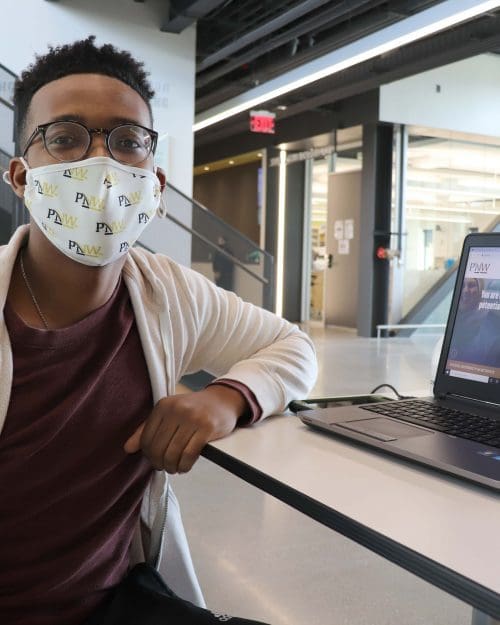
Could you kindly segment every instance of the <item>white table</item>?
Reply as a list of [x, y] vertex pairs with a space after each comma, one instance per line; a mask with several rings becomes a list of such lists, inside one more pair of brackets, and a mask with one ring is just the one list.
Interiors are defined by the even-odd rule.
[[500, 495], [486, 489], [405, 461], [393, 458], [332, 436], [316, 432], [301, 423], [296, 416], [273, 417], [250, 428], [242, 428], [229, 437], [212, 443], [205, 448], [203, 455], [227, 470], [320, 522], [473, 606], [473, 625], [496, 623], [500, 616]]

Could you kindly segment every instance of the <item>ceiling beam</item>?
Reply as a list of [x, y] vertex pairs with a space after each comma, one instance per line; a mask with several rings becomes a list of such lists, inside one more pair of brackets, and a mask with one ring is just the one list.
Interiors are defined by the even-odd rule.
[[227, 0], [171, 0], [169, 4], [169, 14], [167, 19], [162, 23], [161, 28], [162, 32], [180, 33], [197, 20], [204, 17], [213, 10], [223, 4]]
[[332, 0], [305, 0], [298, 5], [251, 31], [246, 33], [231, 43], [204, 58], [197, 66], [197, 72], [202, 71], [224, 59], [245, 47], [251, 44], [296, 20], [319, 7], [326, 4]]
[[[318, 32], [332, 27], [332, 22], [338, 23], [348, 14], [350, 19], [366, 8], [369, 4], [371, 9], [373, 5], [382, 4], [382, 0], [375, 3], [371, 0], [352, 0], [348, 7], [343, 4], [327, 8], [319, 14], [301, 21], [291, 29], [272, 38], [248, 50], [241, 55], [231, 59], [223, 65], [198, 77], [196, 87], [200, 88], [227, 74], [241, 66], [281, 46], [297, 37], [317, 31]], [[198, 66], [197, 72], [201, 71]]]

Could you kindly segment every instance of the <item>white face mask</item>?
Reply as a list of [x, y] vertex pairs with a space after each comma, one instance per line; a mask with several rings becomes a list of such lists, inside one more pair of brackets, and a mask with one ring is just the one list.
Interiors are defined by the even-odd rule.
[[54, 246], [67, 256], [85, 265], [102, 266], [113, 262], [125, 254], [137, 240], [156, 213], [161, 200], [161, 191], [158, 177], [151, 171], [122, 164], [108, 157], [95, 157], [76, 162], [56, 164], [29, 169], [26, 163], [26, 185], [24, 193], [25, 203], [33, 219]]

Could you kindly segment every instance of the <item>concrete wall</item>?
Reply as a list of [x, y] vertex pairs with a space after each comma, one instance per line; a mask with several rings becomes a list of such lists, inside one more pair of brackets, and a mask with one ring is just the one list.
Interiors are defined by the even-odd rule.
[[498, 110], [500, 99], [500, 57], [495, 54], [483, 54], [425, 72], [380, 87], [380, 121], [398, 123], [493, 136], [500, 136], [500, 117]]
[[[87, 0], [78, 3], [71, 0], [52, 2], [37, 0], [2, 0], [2, 36], [0, 40], [0, 63], [17, 74], [33, 61], [35, 53], [46, 53], [48, 44], [63, 44], [94, 34], [98, 44], [109, 42], [120, 48], [128, 50], [138, 59], [144, 61], [156, 94], [153, 104], [155, 130], [169, 136], [159, 144], [158, 161], [166, 169], [169, 180], [186, 194], [192, 194], [193, 135], [195, 63], [195, 48], [196, 32], [193, 26], [180, 35], [161, 33], [159, 26], [166, 4], [160, 0], [149, 0], [145, 3], [137, 3], [131, 0]], [[149, 247], [168, 254], [180, 262], [190, 264], [190, 236], [167, 221], [156, 219], [145, 233], [142, 240]], [[178, 218], [190, 224], [192, 215], [186, 204], [171, 208]]]

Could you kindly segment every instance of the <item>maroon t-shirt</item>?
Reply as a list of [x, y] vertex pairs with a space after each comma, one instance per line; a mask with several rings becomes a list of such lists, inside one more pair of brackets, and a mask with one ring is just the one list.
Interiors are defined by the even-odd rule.
[[149, 414], [153, 406], [152, 392], [143, 352], [126, 287], [122, 282], [107, 303], [81, 321], [65, 329], [46, 331], [27, 327], [8, 305], [4, 312], [13, 349], [14, 367], [12, 394], [4, 428], [0, 435], [0, 622], [11, 625], [80, 625], [106, 597], [109, 591], [124, 575], [128, 566], [128, 550], [140, 510], [141, 499], [152, 472], [151, 466], [141, 453], [126, 455], [122, 445]]

